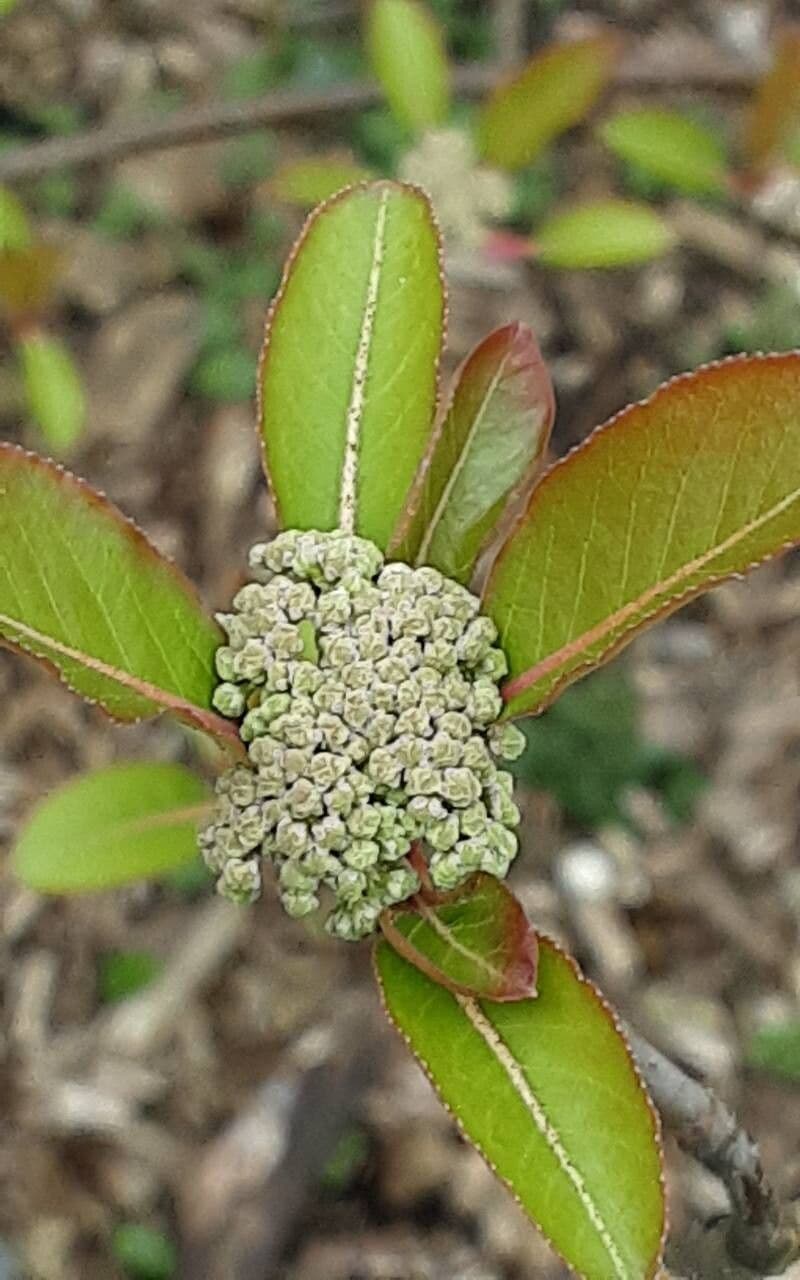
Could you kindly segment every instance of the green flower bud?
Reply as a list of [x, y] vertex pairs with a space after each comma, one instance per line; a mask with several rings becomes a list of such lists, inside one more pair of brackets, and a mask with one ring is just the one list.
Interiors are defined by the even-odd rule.
[[302, 747], [316, 746], [321, 740], [321, 733], [311, 718], [298, 712], [290, 710], [277, 718], [270, 726], [274, 736], [287, 745]]
[[443, 640], [430, 640], [423, 646], [423, 656], [425, 664], [434, 668], [443, 673], [449, 671], [457, 665], [457, 659], [456, 648], [450, 642]]
[[340, 817], [333, 814], [329, 814], [313, 824], [311, 832], [314, 843], [320, 850], [325, 851], [335, 850], [340, 851], [346, 846], [348, 835], [345, 823]]
[[440, 692], [445, 704], [447, 712], [460, 711], [467, 705], [471, 688], [470, 684], [458, 671], [454, 670], [446, 673], [442, 678]]
[[497, 629], [492, 620], [485, 615], [481, 615], [472, 620], [455, 646], [458, 659], [470, 666], [474, 666], [487, 656], [497, 637]]
[[346, 692], [343, 683], [335, 676], [325, 674], [324, 682], [313, 695], [312, 702], [319, 711], [340, 715], [344, 713]]
[[464, 808], [470, 805], [480, 798], [481, 792], [480, 782], [470, 770], [462, 767], [444, 769], [440, 790], [444, 798], [458, 808]]
[[232, 827], [241, 844], [243, 850], [252, 850], [260, 844], [266, 832], [266, 827], [260, 805], [254, 804], [237, 811], [237, 816]]
[[228, 646], [221, 646], [216, 650], [215, 659], [215, 665], [217, 673], [222, 680], [228, 682], [234, 681], [237, 677], [234, 662], [236, 656], [234, 650]]
[[287, 803], [292, 816], [299, 819], [322, 816], [323, 808], [321, 791], [314, 783], [304, 778], [299, 778], [291, 787], [287, 793]]
[[244, 712], [246, 705], [246, 700], [244, 692], [239, 686], [227, 682], [218, 685], [212, 697], [212, 705], [221, 715], [234, 719], [240, 717]]
[[476, 673], [495, 682], [499, 682], [508, 674], [509, 668], [505, 654], [499, 648], [492, 648], [480, 662], [475, 667]]
[[243, 904], [252, 903], [260, 896], [261, 880], [259, 864], [254, 860], [230, 859], [225, 864], [217, 884], [217, 890], [223, 896], [237, 903]]
[[356, 802], [355, 791], [349, 779], [341, 778], [328, 792], [326, 798], [328, 808], [332, 814], [336, 814], [346, 817], [352, 810]]
[[486, 833], [489, 817], [486, 807], [482, 801], [477, 801], [460, 812], [458, 818], [461, 834], [466, 837], [483, 837]]
[[334, 785], [338, 779], [346, 775], [349, 767], [348, 760], [339, 755], [326, 751], [321, 751], [313, 755], [308, 768], [308, 774], [315, 786], [322, 790], [326, 790]]
[[458, 887], [467, 877], [468, 873], [457, 849], [443, 854], [434, 854], [431, 858], [429, 866], [431, 878], [435, 887], [442, 891], [449, 891]]
[[369, 755], [371, 749], [368, 740], [363, 736], [352, 732], [344, 746], [344, 754], [350, 758], [355, 764], [361, 764], [366, 760]]
[[427, 757], [436, 768], [443, 768], [449, 766], [457, 766], [461, 764], [465, 744], [443, 732], [437, 732], [430, 741], [427, 753]]
[[358, 660], [342, 668], [341, 677], [346, 689], [362, 692], [369, 690], [374, 678], [374, 672], [371, 664], [363, 660]]
[[329, 750], [338, 751], [346, 746], [351, 736], [351, 731], [344, 719], [332, 713], [321, 712], [317, 717], [316, 721], [323, 743]]
[[370, 839], [353, 839], [343, 853], [343, 860], [349, 867], [364, 871], [378, 863], [380, 852], [380, 846], [378, 842]]
[[367, 887], [367, 878], [363, 870], [349, 867], [344, 867], [338, 877], [336, 888], [337, 896], [339, 900], [349, 905], [353, 904], [362, 897]]
[[278, 823], [275, 834], [275, 846], [278, 851], [288, 857], [297, 857], [306, 851], [310, 843], [310, 838], [307, 826], [302, 822], [283, 817]]
[[291, 676], [292, 690], [293, 695], [312, 696], [321, 688], [325, 680], [324, 674], [315, 664], [303, 660], [294, 665]]
[[266, 672], [264, 684], [264, 689], [268, 692], [285, 692], [289, 687], [289, 666], [286, 662], [274, 660], [270, 663]]
[[281, 888], [288, 890], [312, 893], [318, 888], [318, 878], [309, 874], [307, 870], [294, 860], [290, 860], [283, 863], [280, 868], [278, 877]]
[[444, 783], [444, 775], [442, 771], [423, 764], [406, 772], [406, 789], [410, 796], [427, 796], [439, 793]]
[[282, 767], [286, 783], [290, 784], [309, 773], [314, 755], [312, 748], [287, 747], [284, 750]]
[[429, 845], [436, 851], [446, 852], [454, 847], [460, 836], [459, 820], [454, 813], [440, 822], [430, 824], [426, 829], [426, 839]]
[[350, 619], [353, 609], [351, 598], [345, 590], [339, 587], [326, 593], [319, 598], [316, 604], [316, 618], [321, 631], [337, 630], [343, 628]]
[[466, 710], [473, 722], [478, 725], [489, 725], [500, 715], [503, 705], [502, 698], [495, 685], [491, 681], [479, 677], [474, 683], [470, 692]]
[[285, 746], [276, 738], [270, 735], [262, 735], [255, 739], [248, 748], [248, 754], [252, 763], [258, 767], [282, 767], [285, 753]]
[[354, 838], [370, 838], [376, 835], [381, 825], [381, 813], [377, 807], [366, 804], [360, 805], [352, 811], [347, 820], [347, 830]]
[[417, 692], [417, 704], [405, 710], [397, 717], [396, 726], [396, 735], [410, 734], [422, 738], [428, 737], [432, 734], [433, 728], [430, 716], [424, 706], [419, 704], [419, 692]]
[[386, 747], [377, 747], [371, 753], [366, 763], [366, 770], [368, 777], [378, 784], [387, 787], [397, 786], [401, 780], [402, 768], [393, 751]]
[[507, 723], [492, 725], [488, 731], [488, 740], [490, 749], [494, 755], [509, 760], [515, 760], [525, 751], [526, 741], [524, 733], [515, 725]]
[[251, 581], [239, 590], [233, 599], [233, 607], [241, 613], [252, 612], [271, 604], [270, 594], [266, 590], [264, 586]]
[[247, 640], [243, 647], [235, 653], [232, 664], [236, 678], [242, 680], [263, 681], [269, 660], [263, 639], [252, 638]]
[[371, 747], [384, 747], [393, 739], [396, 721], [396, 717], [386, 712], [375, 712], [365, 728], [365, 735]]
[[295, 891], [281, 891], [281, 903], [288, 915], [294, 918], [302, 918], [316, 911], [320, 905], [318, 897], [311, 892]]
[[336, 633], [331, 635], [321, 635], [320, 640], [320, 649], [322, 656], [322, 666], [340, 670], [340, 669], [357, 661], [359, 657], [357, 644], [351, 637]]

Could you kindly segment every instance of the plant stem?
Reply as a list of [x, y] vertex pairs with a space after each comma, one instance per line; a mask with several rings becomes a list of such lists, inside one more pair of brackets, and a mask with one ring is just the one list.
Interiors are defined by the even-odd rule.
[[726, 1246], [732, 1261], [760, 1275], [774, 1273], [800, 1257], [800, 1224], [779, 1202], [764, 1173], [758, 1145], [746, 1132], [729, 1109], [707, 1086], [692, 1078], [635, 1032], [628, 1030], [631, 1047], [655, 1104], [666, 1126], [671, 1129], [680, 1145], [724, 1183], [731, 1200], [731, 1216], [727, 1225]]
[[[0, 182], [35, 179], [54, 171], [116, 161], [138, 153], [237, 135], [269, 126], [306, 121], [316, 117], [360, 110], [383, 101], [382, 89], [375, 82], [354, 82], [311, 93], [303, 89], [286, 89], [243, 103], [213, 102], [176, 111], [170, 117], [104, 125], [69, 138], [57, 138], [7, 150], [0, 157]], [[737, 92], [751, 88], [755, 78], [750, 66], [702, 53], [696, 58], [665, 56], [657, 60], [633, 46], [617, 71], [616, 82], [620, 87], [657, 88], [667, 85], [701, 85]], [[454, 68], [453, 85], [456, 95], [464, 97], [481, 96], [496, 83], [503, 71], [493, 64], [476, 64]]]

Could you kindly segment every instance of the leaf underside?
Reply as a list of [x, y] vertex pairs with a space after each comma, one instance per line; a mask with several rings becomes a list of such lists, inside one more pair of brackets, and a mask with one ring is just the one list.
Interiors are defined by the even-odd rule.
[[540, 938], [538, 996], [534, 999], [502, 1004], [452, 994], [430, 980], [381, 941], [376, 948], [376, 969], [386, 1009], [464, 1132], [568, 1264], [587, 1280], [648, 1280], [657, 1273], [664, 1229], [664, 1205], [658, 1125], [627, 1047], [607, 1006], [569, 958], [549, 940]]
[[463, 584], [469, 581], [481, 550], [501, 516], [511, 496], [518, 500], [532, 483], [548, 441], [555, 410], [553, 388], [532, 331], [522, 324], [511, 324], [492, 333], [478, 345], [457, 373], [449, 407], [439, 424], [427, 456], [407, 500], [406, 511], [391, 549], [399, 558], [433, 566]]
[[487, 583], [484, 605], [498, 626], [512, 674], [504, 688], [507, 716], [539, 711], [561, 688], [609, 658], [644, 626], [664, 616], [701, 591], [776, 554], [800, 540], [800, 353], [732, 359], [665, 383], [649, 400], [624, 410], [547, 473], [497, 559]]
[[14, 873], [31, 888], [41, 892], [65, 894], [100, 890], [164, 874], [197, 859], [197, 823], [208, 812], [210, 795], [207, 786], [186, 768], [172, 764], [137, 763], [112, 766], [74, 779], [48, 796], [36, 809], [20, 835], [13, 854]]
[[477, 139], [484, 158], [497, 165], [513, 170], [527, 165], [558, 135], [582, 121], [592, 108], [608, 82], [617, 58], [618, 43], [613, 36], [603, 35], [548, 49], [538, 55], [518, 74], [495, 90], [482, 109], [477, 122]]
[[0, 641], [42, 660], [57, 671], [69, 687], [119, 720], [133, 721], [168, 709], [196, 726], [217, 733], [217, 724], [228, 727], [208, 710], [214, 685], [214, 654], [221, 638], [216, 625], [206, 616], [189, 581], [147, 541], [143, 534], [101, 495], [60, 467], [14, 446], [0, 444]]
[[396, 951], [439, 984], [464, 994], [500, 1001], [521, 999], [535, 994], [537, 943], [520, 904], [504, 883], [487, 874], [478, 873], [458, 889], [450, 893], [432, 896], [419, 895], [410, 903], [385, 913], [381, 921], [384, 934]]
[[439, 240], [428, 201], [420, 191], [389, 182], [379, 182], [343, 192], [313, 213], [290, 260], [269, 321], [260, 377], [260, 415], [266, 470], [282, 525], [288, 528], [348, 528], [385, 547], [399, 516], [401, 506], [426, 447], [437, 403], [439, 359], [444, 328], [444, 299]]

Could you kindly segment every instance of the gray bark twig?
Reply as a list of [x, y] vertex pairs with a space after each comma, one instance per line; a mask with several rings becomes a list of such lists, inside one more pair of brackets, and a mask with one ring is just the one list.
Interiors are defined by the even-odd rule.
[[[176, 111], [167, 118], [106, 124], [69, 138], [57, 138], [12, 149], [0, 155], [0, 183], [36, 178], [57, 170], [112, 162], [138, 153], [233, 136], [270, 126], [305, 122], [322, 116], [360, 110], [383, 101], [383, 92], [376, 82], [356, 82], [334, 86], [315, 93], [300, 89], [284, 89], [245, 103], [213, 102]], [[754, 76], [752, 69], [740, 63], [715, 57], [700, 49], [695, 57], [684, 49], [678, 59], [634, 46], [619, 66], [615, 81], [617, 87], [656, 88], [669, 84], [698, 85], [736, 92], [752, 87]], [[454, 92], [463, 97], [482, 96], [508, 71], [494, 65], [475, 64], [453, 69]]]
[[681, 1146], [723, 1182], [731, 1200], [731, 1215], [727, 1224], [726, 1245], [732, 1261], [760, 1275], [780, 1271], [800, 1256], [800, 1223], [779, 1202], [764, 1173], [758, 1145], [739, 1124], [735, 1116], [711, 1090], [688, 1075], [635, 1032], [628, 1032], [633, 1051], [657, 1109]]

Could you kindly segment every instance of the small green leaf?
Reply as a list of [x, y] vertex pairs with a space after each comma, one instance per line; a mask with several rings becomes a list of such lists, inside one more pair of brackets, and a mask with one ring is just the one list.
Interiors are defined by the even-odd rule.
[[102, 1002], [113, 1003], [126, 999], [150, 985], [163, 969], [163, 962], [150, 951], [116, 951], [103, 956], [100, 961], [98, 977], [99, 995]]
[[520, 715], [541, 710], [563, 687], [613, 655], [640, 630], [714, 584], [768, 559], [800, 540], [800, 354], [730, 359], [664, 384], [647, 402], [629, 407], [548, 472], [495, 563], [485, 591], [485, 607], [495, 621], [512, 671], [504, 690], [507, 714]]
[[768, 1071], [776, 1076], [792, 1081], [800, 1081], [800, 1020], [793, 1019], [773, 1025], [763, 1027], [753, 1035], [747, 1050], [746, 1057], [748, 1064], [752, 1067]]
[[0, 0], [0, 18], [4, 17], [13, 10], [18, 2], [18, 0]]
[[757, 172], [764, 170], [800, 126], [800, 28], [790, 25], [781, 34], [776, 44], [773, 65], [756, 90], [746, 118], [743, 145], [751, 169]]
[[608, 82], [616, 61], [618, 43], [612, 36], [604, 35], [548, 48], [536, 56], [521, 72], [495, 90], [483, 108], [477, 123], [477, 137], [483, 157], [492, 163], [512, 170], [521, 168], [533, 161], [554, 138], [580, 122], [587, 116]]
[[608, 1007], [567, 956], [548, 939], [540, 939], [538, 997], [502, 1004], [452, 994], [431, 981], [381, 941], [376, 948], [376, 968], [387, 1012], [407, 1041], [460, 1127], [570, 1266], [585, 1280], [649, 1280], [658, 1272], [664, 1228], [664, 1206], [658, 1125], [627, 1046]]
[[645, 205], [614, 199], [580, 204], [555, 215], [538, 229], [533, 247], [537, 260], [550, 267], [573, 269], [612, 268], [642, 263], [665, 253], [674, 244], [674, 235], [660, 215]]
[[269, 190], [276, 200], [303, 208], [312, 206], [329, 198], [346, 187], [371, 179], [373, 175], [366, 168], [350, 158], [333, 155], [309, 157], [284, 164], [278, 169], [269, 182]]
[[197, 852], [197, 826], [209, 810], [210, 793], [204, 783], [184, 767], [170, 764], [137, 763], [112, 766], [74, 779], [50, 794], [35, 811], [22, 831], [13, 853], [14, 873], [29, 887], [46, 893], [74, 893], [100, 890], [167, 873], [195, 859]]
[[22, 205], [13, 193], [4, 187], [0, 186], [0, 250], [8, 250], [15, 251], [29, 249], [32, 243], [32, 239], [27, 217]]
[[368, 56], [373, 70], [380, 82], [395, 116], [405, 126], [420, 131], [437, 125], [445, 119], [449, 111], [450, 79], [442, 32], [433, 18], [417, 0], [374, 0], [368, 16], [366, 38]]
[[86, 403], [81, 379], [69, 353], [58, 340], [41, 331], [35, 331], [24, 337], [18, 346], [28, 406], [33, 417], [51, 448], [59, 453], [69, 449], [81, 434], [85, 423]]
[[439, 242], [429, 204], [421, 192], [388, 181], [347, 190], [313, 213], [290, 261], [269, 321], [261, 372], [260, 409], [266, 468], [282, 524], [290, 528], [349, 528], [384, 547], [397, 521], [403, 500], [426, 447], [436, 406], [438, 365], [443, 331], [444, 301]]
[[689, 194], [717, 194], [725, 191], [728, 174], [726, 150], [718, 135], [689, 118], [668, 110], [642, 109], [617, 114], [600, 126], [599, 134], [606, 145], [620, 158], [636, 165], [647, 174]]
[[214, 655], [222, 633], [205, 614], [190, 583], [122, 514], [89, 486], [55, 465], [12, 445], [0, 444], [0, 641], [40, 659], [56, 670], [69, 687], [119, 720], [136, 720], [168, 710], [204, 731], [238, 744], [235, 728], [210, 710], [214, 684]]
[[519, 1000], [536, 994], [537, 940], [518, 901], [505, 885], [493, 876], [479, 873], [452, 893], [429, 896], [420, 894], [410, 903], [384, 913], [380, 922], [385, 936], [395, 950], [434, 981], [452, 991], [497, 1001]]
[[512, 495], [519, 497], [531, 483], [549, 439], [555, 408], [552, 386], [532, 330], [515, 323], [491, 333], [466, 360], [457, 374], [451, 403], [407, 501], [406, 512], [394, 541], [398, 557], [434, 566], [452, 578], [468, 583], [480, 552]]
[[124, 1224], [116, 1229], [113, 1239], [113, 1251], [117, 1261], [131, 1280], [171, 1280], [176, 1273], [178, 1262], [175, 1247], [164, 1234], [149, 1227], [137, 1224]]

